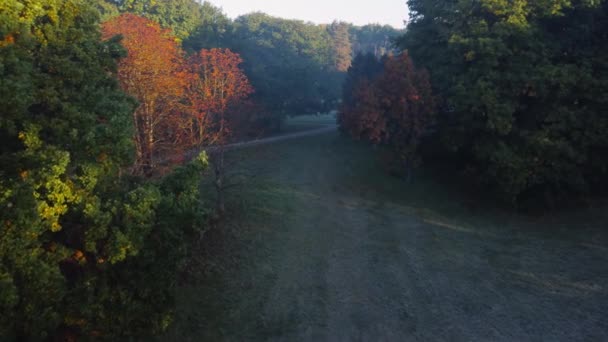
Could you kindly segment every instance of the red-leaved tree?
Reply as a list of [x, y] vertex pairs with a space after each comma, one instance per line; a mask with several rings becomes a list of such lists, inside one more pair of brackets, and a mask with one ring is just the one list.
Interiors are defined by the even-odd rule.
[[215, 49], [207, 50], [203, 49], [198, 53], [189, 57], [187, 61], [187, 70], [189, 74], [186, 94], [191, 115], [191, 119], [186, 128], [185, 138], [193, 145], [220, 145], [226, 142], [231, 132], [228, 115], [231, 108], [242, 104], [253, 90], [246, 76], [239, 66], [243, 62], [238, 54], [232, 52], [228, 49]]
[[362, 76], [350, 89], [349, 93], [345, 95], [348, 99], [341, 108], [340, 123], [343, 129], [356, 139], [367, 140], [374, 144], [385, 145], [391, 148], [400, 162], [404, 171], [409, 175], [412, 168], [420, 162], [416, 153], [421, 139], [433, 122], [435, 110], [435, 101], [431, 91], [431, 86], [427, 72], [415, 68], [407, 52], [399, 55], [387, 57], [384, 61], [383, 69], [378, 76], [371, 80]]
[[104, 39], [109, 39], [118, 35], [122, 36], [122, 45], [127, 49], [127, 56], [119, 61], [118, 76], [121, 86], [124, 91], [138, 100], [139, 105], [133, 114], [133, 120], [135, 131], [136, 160], [134, 169], [135, 173], [150, 175], [153, 171], [157, 162], [165, 156], [175, 152], [176, 147], [174, 133], [179, 127], [179, 117], [176, 113], [180, 107], [186, 86], [187, 77], [183, 71], [183, 53], [174, 37], [169, 30], [162, 29], [158, 23], [136, 15], [126, 13], [104, 23], [102, 29]]
[[217, 210], [220, 215], [225, 211], [224, 200], [224, 180], [225, 176], [224, 147], [231, 133], [231, 121], [228, 115], [232, 109], [239, 108], [253, 91], [251, 86], [246, 76], [239, 66], [242, 62], [241, 56], [226, 49], [213, 49], [209, 50], [202, 50], [188, 59], [187, 68], [189, 74], [187, 95], [191, 119], [184, 128], [184, 139], [194, 146], [213, 145], [211, 156], [215, 171], [215, 179], [217, 194]]

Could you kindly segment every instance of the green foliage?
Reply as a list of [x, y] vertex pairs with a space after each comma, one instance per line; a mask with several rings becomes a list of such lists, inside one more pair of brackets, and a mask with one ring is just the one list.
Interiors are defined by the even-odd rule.
[[198, 179], [207, 161], [200, 159], [155, 184], [147, 183], [123, 175], [133, 156], [131, 114], [135, 103], [119, 90], [117, 81], [110, 76], [116, 69], [115, 59], [125, 53], [115, 40], [100, 42], [99, 13], [83, 0], [32, 0], [0, 3], [0, 107], [4, 108], [0, 123], [0, 340], [27, 339], [38, 340], [53, 336], [60, 338], [75, 335], [111, 337], [153, 333], [164, 329], [170, 320], [172, 292], [176, 271], [185, 253], [190, 237], [202, 228], [204, 211], [198, 192]]
[[359, 26], [350, 26], [350, 37], [352, 44], [352, 55], [355, 56], [359, 54], [372, 54], [378, 58], [395, 51], [394, 41], [404, 32], [388, 25], [370, 24], [369, 25]]
[[608, 141], [605, 134], [608, 124], [605, 94], [608, 90], [606, 25], [608, 9], [605, 1], [571, 1], [553, 0], [539, 1], [461, 0], [455, 1], [409, 0], [412, 17], [407, 34], [400, 39], [401, 47], [408, 49], [416, 62], [430, 70], [434, 87], [444, 100], [438, 135], [449, 150], [457, 155], [474, 178], [492, 186], [508, 201], [517, 201], [537, 195], [549, 197], [559, 193], [585, 193], [606, 180]]
[[205, 1], [201, 6], [198, 1], [192, 0], [97, 0], [98, 6], [107, 18], [114, 15], [118, 12], [127, 12], [136, 14], [147, 18], [157, 22], [165, 28], [170, 28], [178, 39], [186, 39], [202, 26], [205, 26], [212, 22], [211, 16], [215, 13], [220, 13], [219, 10]]
[[282, 116], [295, 113], [300, 114], [313, 113], [331, 108], [328, 102], [336, 102], [334, 97], [326, 92], [327, 80], [332, 75], [327, 72], [333, 62], [331, 56], [331, 39], [327, 31], [322, 27], [294, 20], [287, 20], [276, 18], [260, 13], [256, 13], [240, 17], [235, 21], [233, 30], [227, 43], [232, 50], [240, 53], [245, 62], [244, 67], [256, 91], [254, 96], [271, 110]]

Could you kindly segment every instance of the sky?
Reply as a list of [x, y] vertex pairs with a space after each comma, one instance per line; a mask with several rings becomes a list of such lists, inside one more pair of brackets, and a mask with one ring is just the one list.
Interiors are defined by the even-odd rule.
[[275, 16], [290, 19], [297, 19], [319, 23], [330, 23], [335, 19], [361, 25], [372, 23], [388, 24], [398, 28], [403, 28], [408, 15], [406, 0], [207, 0], [212, 4], [222, 8], [229, 17], [234, 18], [243, 14], [259, 11]]

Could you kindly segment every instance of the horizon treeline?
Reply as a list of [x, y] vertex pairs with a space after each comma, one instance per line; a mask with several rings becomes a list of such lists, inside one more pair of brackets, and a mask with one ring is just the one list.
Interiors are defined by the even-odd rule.
[[357, 54], [371, 53], [378, 57], [395, 51], [394, 40], [404, 32], [385, 25], [372, 24], [359, 27], [345, 22], [336, 21], [328, 24], [315, 24], [303, 21], [278, 18], [259, 12], [255, 12], [230, 19], [217, 7], [205, 1], [201, 3], [191, 0], [158, 1], [138, 0], [95, 0], [96, 5], [105, 19], [127, 12], [140, 15], [160, 23], [163, 27], [171, 29], [181, 42], [185, 51], [190, 52], [213, 48], [228, 48], [241, 56], [243, 60], [243, 68], [256, 92], [252, 94], [252, 100], [258, 105], [249, 116], [255, 132], [279, 130], [285, 116], [324, 113], [336, 109], [341, 99], [341, 85], [352, 60]]

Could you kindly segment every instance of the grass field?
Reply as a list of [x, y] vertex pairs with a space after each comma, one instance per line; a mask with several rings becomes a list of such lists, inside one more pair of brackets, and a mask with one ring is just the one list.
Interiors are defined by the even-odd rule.
[[217, 229], [208, 234], [208, 242], [195, 258], [189, 280], [180, 288], [176, 321], [165, 341], [269, 340], [286, 341], [301, 340], [358, 341], [461, 340], [521, 341], [526, 340], [571, 341], [607, 340], [608, 331], [608, 212], [603, 208], [593, 208], [535, 218], [512, 214], [470, 200], [421, 171], [410, 184], [386, 175], [377, 150], [333, 133], [231, 152], [230, 159], [237, 161], [240, 185], [229, 194], [229, 218]]
[[288, 117], [283, 128], [282, 134], [289, 133], [298, 132], [306, 130], [310, 130], [336, 124], [336, 113], [329, 113], [331, 114], [309, 115], [305, 115]]

